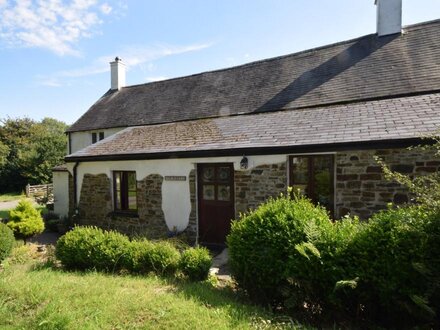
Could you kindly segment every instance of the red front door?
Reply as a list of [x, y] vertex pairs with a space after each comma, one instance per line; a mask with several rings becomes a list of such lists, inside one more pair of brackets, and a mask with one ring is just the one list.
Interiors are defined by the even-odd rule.
[[199, 239], [201, 243], [214, 244], [224, 244], [227, 235], [230, 229], [231, 221], [234, 217], [234, 176], [233, 165], [230, 163], [217, 163], [213, 164], [198, 164], [198, 195], [199, 217]]

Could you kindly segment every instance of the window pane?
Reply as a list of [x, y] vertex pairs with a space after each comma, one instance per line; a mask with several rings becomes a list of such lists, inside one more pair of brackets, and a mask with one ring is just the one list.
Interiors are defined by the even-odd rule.
[[228, 185], [220, 185], [217, 187], [218, 191], [218, 200], [223, 201], [229, 201], [230, 199], [230, 186]]
[[114, 172], [115, 182], [115, 188], [116, 190], [120, 190], [121, 188], [121, 172]]
[[307, 157], [294, 157], [292, 160], [292, 178], [293, 184], [305, 185], [308, 183], [309, 179], [308, 166], [309, 158]]
[[129, 191], [128, 196], [128, 208], [131, 210], [136, 210], [137, 208], [136, 191]]
[[228, 167], [221, 167], [220, 166], [218, 176], [219, 174], [219, 180], [222, 181], [228, 181], [230, 178], [230, 168]]
[[127, 176], [128, 176], [128, 190], [136, 191], [136, 173], [134, 172], [129, 172]]
[[214, 179], [214, 167], [206, 167], [202, 169], [204, 170], [203, 171], [202, 175], [203, 181], [213, 181]]
[[121, 208], [121, 192], [119, 191], [115, 191], [115, 209], [120, 210]]
[[215, 198], [214, 185], [203, 185], [203, 199], [206, 200], [214, 200]]
[[333, 200], [332, 191], [332, 184], [331, 180], [332, 158], [331, 156], [315, 156], [313, 165], [314, 185], [314, 198], [316, 201], [318, 203], [329, 208], [332, 204]]
[[96, 133], [92, 133], [92, 144], [96, 143], [97, 141], [97, 134]]
[[99, 140], [103, 140], [104, 138], [104, 132], [99, 132]]

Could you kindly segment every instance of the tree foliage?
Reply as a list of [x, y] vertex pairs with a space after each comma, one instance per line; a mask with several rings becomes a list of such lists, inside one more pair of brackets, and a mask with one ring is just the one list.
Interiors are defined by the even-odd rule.
[[45, 118], [40, 122], [27, 118], [7, 118], [0, 121], [0, 183], [0, 192], [17, 191], [23, 190], [24, 186], [29, 183], [34, 184], [47, 183], [51, 181], [51, 169], [55, 166], [61, 163], [66, 153], [67, 139], [64, 133], [67, 127], [66, 123], [50, 118]]
[[[386, 179], [400, 183], [408, 189], [414, 195], [414, 201], [427, 207], [433, 209], [440, 211], [440, 172], [436, 172], [420, 175], [414, 177], [391, 170], [387, 164], [383, 160], [376, 156], [376, 161], [380, 164], [384, 173]], [[440, 136], [432, 136], [424, 138], [427, 143], [408, 148], [411, 150], [420, 152], [421, 154], [425, 152], [430, 152], [435, 158], [440, 159]]]

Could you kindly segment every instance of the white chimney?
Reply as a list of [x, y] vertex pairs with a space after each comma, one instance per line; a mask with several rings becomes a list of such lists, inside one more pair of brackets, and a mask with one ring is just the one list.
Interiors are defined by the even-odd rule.
[[378, 36], [383, 36], [392, 34], [401, 33], [402, 27], [402, 0], [375, 0], [375, 4], [377, 5], [377, 32]]
[[116, 57], [114, 62], [110, 62], [111, 70], [111, 90], [119, 90], [123, 87], [125, 87], [126, 81], [125, 69], [125, 65], [119, 57]]

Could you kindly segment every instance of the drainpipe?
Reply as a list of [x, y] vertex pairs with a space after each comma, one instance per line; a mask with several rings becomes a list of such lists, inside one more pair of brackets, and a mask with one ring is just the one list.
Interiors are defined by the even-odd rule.
[[76, 162], [73, 168], [73, 191], [74, 199], [74, 211], [75, 215], [76, 215], [78, 211], [77, 206], [78, 206], [77, 199], [77, 169], [79, 165], [79, 162]]
[[71, 138], [71, 134], [69, 133], [67, 133], [68, 139], [68, 153], [69, 155], [72, 153], [72, 149], [71, 142], [72, 144]]

